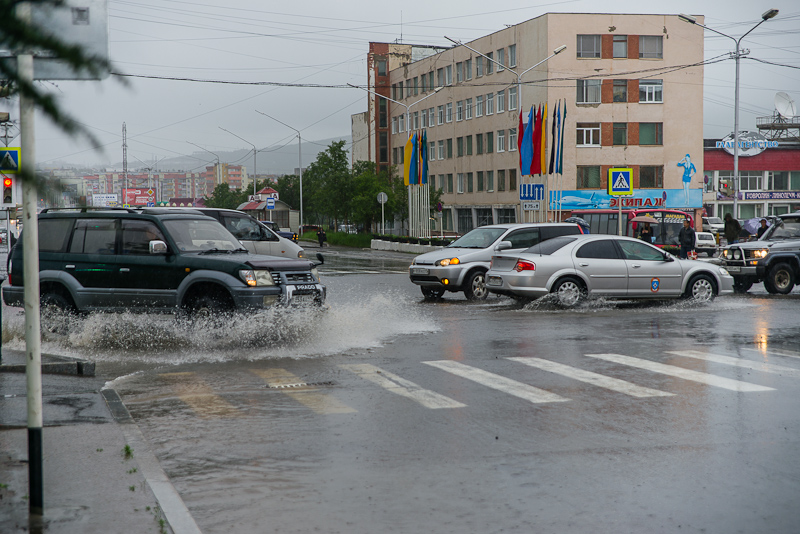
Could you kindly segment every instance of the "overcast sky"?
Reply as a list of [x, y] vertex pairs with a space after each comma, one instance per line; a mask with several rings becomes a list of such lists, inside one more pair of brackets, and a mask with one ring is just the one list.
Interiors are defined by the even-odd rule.
[[[49, 82], [44, 85], [59, 96], [62, 107], [86, 126], [103, 142], [104, 152], [93, 150], [84, 142], [76, 142], [37, 116], [37, 163], [50, 166], [59, 161], [91, 165], [104, 165], [122, 160], [122, 123], [127, 123], [129, 171], [164, 158], [193, 154], [200, 157], [198, 168], [215, 159], [189, 143], [194, 143], [214, 152], [256, 147], [270, 149], [294, 142], [295, 132], [255, 111], [266, 113], [301, 131], [304, 142], [350, 134], [350, 115], [366, 110], [366, 92], [342, 86], [348, 83], [363, 85], [366, 80], [366, 57], [369, 41], [440, 45], [450, 45], [444, 35], [467, 41], [549, 12], [609, 12], [597, 6], [610, 5], [618, 13], [688, 13], [705, 15], [706, 25], [737, 38], [757, 23], [768, 8], [781, 9], [778, 16], [762, 25], [742, 42], [752, 58], [784, 65], [780, 66], [749, 60], [741, 60], [741, 130], [755, 130], [755, 117], [773, 113], [775, 92], [785, 91], [800, 104], [800, 7], [795, 0], [779, 0], [764, 4], [742, 0], [721, 1], [675, 0], [670, 3], [620, 0], [606, 3], [584, 0], [540, 2], [509, 0], [499, 3], [471, 0], [377, 2], [373, 0], [269, 2], [260, 0], [109, 0], [109, 53], [117, 71], [132, 75], [126, 88], [113, 77], [99, 82]], [[735, 70], [733, 59], [705, 67], [704, 137], [720, 137], [732, 132]], [[705, 55], [707, 59], [733, 51], [734, 41], [705, 31]], [[294, 86], [242, 85], [223, 82], [298, 84]], [[18, 119], [18, 103], [6, 101], [3, 105]], [[148, 79], [143, 76], [203, 80]], [[224, 128], [245, 139], [246, 143], [219, 128]]]

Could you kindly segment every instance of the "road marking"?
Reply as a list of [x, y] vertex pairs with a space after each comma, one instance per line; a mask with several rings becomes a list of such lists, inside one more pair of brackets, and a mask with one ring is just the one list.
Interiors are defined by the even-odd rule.
[[483, 385], [529, 401], [533, 403], [564, 402], [571, 400], [550, 392], [488, 372], [453, 361], [447, 360], [421, 362]]
[[202, 418], [231, 417], [240, 415], [239, 410], [221, 396], [216, 394], [211, 387], [192, 372], [178, 372], [174, 373], [165, 373], [158, 375], [172, 383], [179, 399], [186, 404]]
[[692, 370], [642, 359], [630, 357], [618, 354], [586, 354], [585, 356], [630, 366], [654, 372], [726, 389], [741, 392], [771, 391], [775, 389], [742, 381], [734, 380]]
[[698, 351], [689, 350], [685, 351], [665, 351], [668, 353], [691, 358], [734, 366], [752, 370], [792, 377], [800, 377], [800, 370], [789, 367], [731, 357], [722, 355], [710, 354]]
[[547, 360], [533, 357], [510, 357], [509, 360], [519, 362], [529, 366], [537, 368], [621, 393], [636, 397], [655, 397], [674, 396], [674, 394], [644, 387], [633, 384], [629, 382]]
[[409, 398], [430, 409], [456, 408], [465, 407], [466, 405], [442, 395], [422, 388], [416, 384], [370, 364], [346, 364], [339, 366], [396, 394]]
[[250, 371], [264, 379], [270, 388], [287, 388], [280, 391], [309, 408], [318, 414], [334, 414], [353, 413], [357, 411], [343, 403], [331, 395], [325, 394], [318, 391], [312, 386], [307, 385], [303, 380], [284, 369], [255, 369]]
[[[779, 356], [795, 358], [800, 359], [800, 353], [786, 350], [778, 349], [768, 349], [766, 352], [774, 354]], [[761, 354], [765, 353], [763, 349], [757, 349], [746, 347], [740, 347], [745, 350], [756, 352]]]

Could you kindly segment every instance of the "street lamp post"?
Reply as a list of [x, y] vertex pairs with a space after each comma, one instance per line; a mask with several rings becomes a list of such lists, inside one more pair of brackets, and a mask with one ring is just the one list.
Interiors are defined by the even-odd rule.
[[[354, 88], [360, 88], [369, 93], [382, 98], [399, 105], [405, 107], [406, 111], [405, 117], [406, 119], [406, 132], [411, 132], [411, 123], [410, 108], [439, 92], [444, 87], [442, 86], [438, 87], [431, 93], [408, 105], [366, 88], [356, 86], [349, 83], [347, 85]], [[409, 226], [412, 222], [411, 211], [411, 191], [409, 188]], [[416, 237], [429, 237], [427, 230], [423, 236], [413, 236]]]
[[265, 113], [255, 110], [256, 112], [269, 118], [293, 130], [297, 133], [298, 143], [298, 161], [299, 183], [299, 200], [300, 204], [299, 208], [300, 222], [300, 228], [297, 234], [301, 233], [304, 221], [303, 220], [303, 193], [302, 170], [302, 146], [301, 135], [299, 130]]
[[256, 146], [252, 143], [244, 139], [230, 131], [224, 128], [218, 127], [222, 130], [227, 132], [245, 142], [253, 146], [254, 158], [253, 181], [253, 192], [254, 198], [257, 193], [256, 190], [257, 166], [257, 151]]
[[[201, 149], [215, 156], [217, 161], [215, 169], [215, 187], [221, 182], [220, 171], [220, 160], [218, 155], [208, 150], [201, 146], [191, 142], [186, 142]], [[193, 200], [194, 203], [194, 197]]]
[[730, 39], [734, 41], [735, 45], [735, 50], [732, 54], [735, 60], [735, 76], [734, 129], [734, 184], [733, 217], [738, 219], [739, 171], [738, 173], [739, 149], [739, 103], [740, 81], [740, 60], [741, 56], [749, 54], [749, 50], [740, 50], [740, 44], [742, 39], [758, 27], [762, 23], [776, 16], [780, 10], [777, 9], [770, 9], [763, 13], [759, 22], [738, 39], [697, 22], [696, 18], [685, 14], [681, 14], [677, 17], [684, 22], [696, 25]]
[[[521, 79], [526, 73], [546, 62], [558, 54], [567, 49], [566, 45], [561, 45], [554, 49], [552, 54], [539, 62], [519, 73], [505, 65], [457, 40], [444, 36], [447, 39], [457, 45], [462, 46], [483, 57], [510, 72], [517, 77], [517, 103], [521, 114], [523, 110], [522, 104]], [[520, 215], [524, 215], [522, 208], [522, 201], [520, 198]], [[545, 204], [545, 214], [549, 203], [548, 198]], [[520, 169], [520, 182], [522, 179], [522, 169]], [[521, 137], [524, 132], [518, 132], [517, 135]]]

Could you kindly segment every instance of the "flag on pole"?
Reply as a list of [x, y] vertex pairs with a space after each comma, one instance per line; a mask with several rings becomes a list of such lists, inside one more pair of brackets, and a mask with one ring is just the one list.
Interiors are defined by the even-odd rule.
[[421, 179], [420, 184], [428, 184], [428, 145], [426, 131], [423, 130], [421, 137], [420, 149], [421, 173], [420, 172]]
[[549, 165], [549, 169], [548, 174], [553, 174], [555, 170], [555, 153], [557, 144], [556, 141], [556, 116], [558, 105], [553, 114], [552, 125], [551, 129], [552, 133], [552, 140], [550, 156]]
[[532, 158], [530, 170], [530, 175], [541, 174], [541, 156], [540, 152], [541, 148], [540, 138], [541, 134], [541, 117], [542, 109], [540, 105], [536, 110], [534, 118], [534, 124], [532, 137], [531, 141], [532, 145]]
[[520, 174], [523, 175], [530, 175], [533, 156], [533, 146], [532, 141], [534, 126], [534, 107], [532, 106], [529, 112], [527, 126], [526, 124], [520, 151], [521, 165]]
[[558, 173], [563, 174], [564, 143], [564, 132], [566, 128], [566, 121], [567, 111], [566, 98], [564, 101], [563, 120], [563, 124], [561, 129], [560, 142], [559, 156], [558, 167]]
[[520, 161], [520, 169], [522, 169], [522, 149], [521, 151], [524, 129], [522, 117], [522, 110], [520, 110], [519, 115], [519, 123], [517, 131], [517, 148]]
[[541, 174], [547, 174], [547, 145], [546, 141], [547, 137], [546, 131], [547, 121], [547, 103], [545, 102], [542, 114], [541, 139]]
[[555, 118], [557, 123], [556, 132], [556, 136], [554, 140], [555, 144], [555, 151], [554, 172], [558, 174], [559, 170], [558, 166], [560, 159], [560, 146], [559, 142], [561, 138], [562, 125], [561, 124], [561, 103], [559, 99], [556, 111], [556, 115]]
[[407, 186], [416, 183], [417, 163], [415, 159], [416, 155], [416, 148], [415, 144], [416, 140], [416, 135], [410, 135], [405, 146], [404, 155], [404, 184]]

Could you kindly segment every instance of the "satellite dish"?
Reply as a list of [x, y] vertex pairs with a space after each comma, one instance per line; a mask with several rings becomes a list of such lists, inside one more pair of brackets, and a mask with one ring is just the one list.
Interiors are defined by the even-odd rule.
[[783, 92], [778, 92], [775, 96], [775, 107], [779, 115], [787, 119], [790, 119], [796, 116], [797, 112], [795, 103], [787, 93]]

